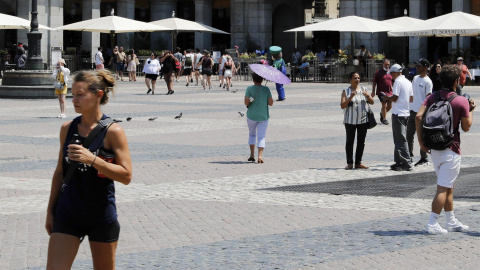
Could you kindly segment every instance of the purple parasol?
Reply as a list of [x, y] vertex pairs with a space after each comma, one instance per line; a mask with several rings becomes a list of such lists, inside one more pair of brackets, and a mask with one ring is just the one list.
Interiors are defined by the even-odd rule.
[[290, 84], [291, 80], [279, 70], [271, 66], [259, 64], [250, 64], [249, 66], [252, 71], [267, 80], [270, 81], [281, 84]]

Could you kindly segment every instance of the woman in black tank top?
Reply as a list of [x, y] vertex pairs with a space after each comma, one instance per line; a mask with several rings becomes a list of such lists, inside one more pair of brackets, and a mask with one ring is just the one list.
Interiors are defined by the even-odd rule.
[[198, 66], [202, 65], [203, 85], [203, 90], [205, 90], [207, 85], [207, 83], [210, 90], [211, 88], [211, 78], [212, 74], [213, 60], [208, 52], [206, 52], [205, 51], [204, 56], [201, 61], [196, 65]]
[[[63, 124], [60, 133], [60, 141], [62, 148], [52, 180], [51, 191], [47, 211], [45, 227], [50, 237], [47, 262], [47, 269], [70, 269], [74, 260], [80, 244], [84, 237], [88, 236], [93, 259], [93, 265], [99, 266], [103, 269], [115, 269], [115, 254], [119, 236], [120, 226], [117, 220], [114, 180], [128, 186], [132, 177], [132, 166], [126, 136], [120, 125], [114, 123], [101, 130], [87, 149], [82, 144], [74, 144], [70, 141], [74, 133], [79, 137], [87, 138], [100, 121], [107, 118], [101, 111], [101, 105], [108, 103], [108, 92], [113, 90], [115, 80], [110, 72], [103, 70], [96, 71], [82, 71], [76, 75], [72, 86], [73, 102], [76, 112], [82, 115], [73, 120]], [[70, 169], [73, 173], [64, 183], [64, 178]]]

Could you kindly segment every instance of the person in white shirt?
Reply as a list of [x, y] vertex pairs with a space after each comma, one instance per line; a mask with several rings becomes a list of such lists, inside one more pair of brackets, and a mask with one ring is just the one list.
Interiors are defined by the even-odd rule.
[[[227, 52], [225, 50], [222, 54], [222, 57], [220, 59], [219, 74], [220, 85], [218, 86], [221, 88], [223, 84], [223, 88], [225, 88], [224, 73], [223, 68], [224, 70], [224, 66], [227, 60], [226, 56]], [[225, 79], [226, 81], [226, 78]]]
[[[414, 77], [412, 82], [413, 94], [413, 103], [410, 104], [410, 115], [408, 120], [407, 129], [407, 141], [409, 149], [410, 158], [413, 158], [413, 152], [414, 136], [416, 132], [415, 119], [417, 113], [420, 109], [424, 101], [432, 92], [433, 87], [433, 83], [431, 79], [427, 76], [427, 72], [430, 65], [429, 60], [420, 58], [419, 61], [414, 62], [416, 65], [417, 70], [419, 74]], [[420, 153], [421, 159], [414, 165], [417, 166], [428, 165], [428, 154], [420, 148]]]
[[403, 68], [398, 64], [394, 64], [390, 69], [388, 73], [391, 74], [394, 81], [393, 92], [392, 96], [385, 95], [383, 99], [392, 101], [392, 131], [395, 148], [394, 153], [394, 158], [395, 164], [391, 165], [391, 169], [397, 171], [412, 171], [410, 156], [406, 136], [407, 124], [409, 116], [410, 116], [409, 103], [413, 102], [413, 91], [411, 82], [402, 75]]
[[203, 81], [203, 77], [201, 74], [202, 65], [197, 67], [197, 66], [200, 60], [203, 56], [204, 55], [200, 53], [200, 49], [198, 48], [196, 48], [196, 53], [194, 57], [194, 69], [195, 73], [196, 85], [198, 86], [199, 77], [200, 77], [200, 81]]
[[96, 71], [97, 70], [105, 69], [104, 68], [104, 61], [102, 53], [102, 47], [98, 47], [98, 51], [95, 56]]
[[151, 91], [154, 96], [156, 80], [159, 74], [159, 73], [161, 66], [159, 61], [158, 61], [154, 52], [152, 52], [150, 58], [148, 58], [145, 62], [145, 64], [142, 72], [146, 74], [145, 77], [145, 82], [147, 86], [148, 90], [147, 93], [148, 95]]

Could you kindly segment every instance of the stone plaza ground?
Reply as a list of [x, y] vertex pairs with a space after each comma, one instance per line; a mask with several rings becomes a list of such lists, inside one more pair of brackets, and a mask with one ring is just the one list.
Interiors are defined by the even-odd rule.
[[[185, 86], [185, 80], [175, 84], [175, 94], [168, 96], [164, 81], [159, 79], [155, 95], [147, 95], [143, 77], [135, 83], [119, 81], [115, 95], [102, 110], [113, 118], [120, 119], [127, 135], [133, 162], [133, 180], [129, 186], [116, 183], [117, 203], [121, 233], [117, 253], [117, 269], [477, 269], [480, 262], [480, 216], [479, 151], [480, 130], [476, 111], [470, 132], [462, 134], [462, 168], [455, 195], [456, 217], [470, 227], [470, 232], [431, 236], [424, 233], [436, 182], [432, 165], [417, 168], [412, 172], [393, 172], [388, 169], [393, 162], [393, 141], [390, 126], [380, 125], [368, 131], [364, 161], [372, 169], [345, 171], [345, 135], [342, 112], [339, 105], [341, 91], [347, 84], [296, 83], [286, 86], [286, 102], [277, 102], [271, 107], [264, 164], [248, 163], [248, 131], [245, 118], [238, 114], [246, 111], [243, 101], [244, 89], [253, 83], [246, 81], [233, 81], [233, 91], [220, 90], [216, 79], [212, 90], [203, 91], [200, 86]], [[69, 99], [67, 103], [67, 119], [56, 119], [59, 109], [58, 100], [18, 100], [0, 99], [0, 269], [45, 269], [48, 240], [44, 225], [51, 180], [58, 156], [59, 144], [58, 134], [62, 123], [76, 116]], [[93, 269], [88, 242], [83, 241], [72, 269]], [[475, 87], [465, 87], [474, 99], [480, 100], [480, 91]], [[378, 121], [379, 103], [375, 98], [374, 110]], [[273, 96], [277, 97], [274, 85], [269, 83]], [[174, 119], [181, 111], [184, 116], [179, 120]], [[159, 117], [154, 121], [147, 121], [151, 117]], [[439, 220], [444, 224], [444, 214]]]

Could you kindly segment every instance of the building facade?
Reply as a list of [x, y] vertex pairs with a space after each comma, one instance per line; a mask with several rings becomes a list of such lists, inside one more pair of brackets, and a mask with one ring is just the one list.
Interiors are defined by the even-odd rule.
[[[221, 50], [239, 46], [241, 51], [248, 50], [264, 49], [274, 45], [282, 46], [287, 60], [296, 45], [302, 52], [312, 45], [313, 33], [284, 33], [285, 30], [301, 26], [315, 18], [329, 16], [338, 17], [338, 0], [325, 0], [321, 1], [303, 0], [292, 1], [288, 0], [83, 0], [38, 0], [38, 17], [39, 23], [53, 28], [80, 21], [110, 15], [113, 8], [115, 15], [147, 22], [168, 18], [175, 12], [176, 17], [199, 22], [219, 29], [231, 34], [229, 35], [198, 33], [179, 33], [177, 39], [177, 45], [183, 49], [194, 48]], [[92, 56], [100, 45], [106, 50], [110, 44], [111, 35], [88, 32], [61, 31], [42, 31], [42, 57], [45, 62], [50, 62], [50, 48], [55, 47], [61, 47], [66, 52], [76, 51], [89, 52]], [[171, 34], [162, 32], [136, 33], [117, 34], [115, 38], [115, 44], [127, 48], [158, 50], [171, 48]], [[31, 2], [27, 0], [0, 0], [1, 12], [27, 19], [31, 18]], [[27, 30], [0, 30], [0, 48], [10, 48], [17, 42], [27, 43]]]

